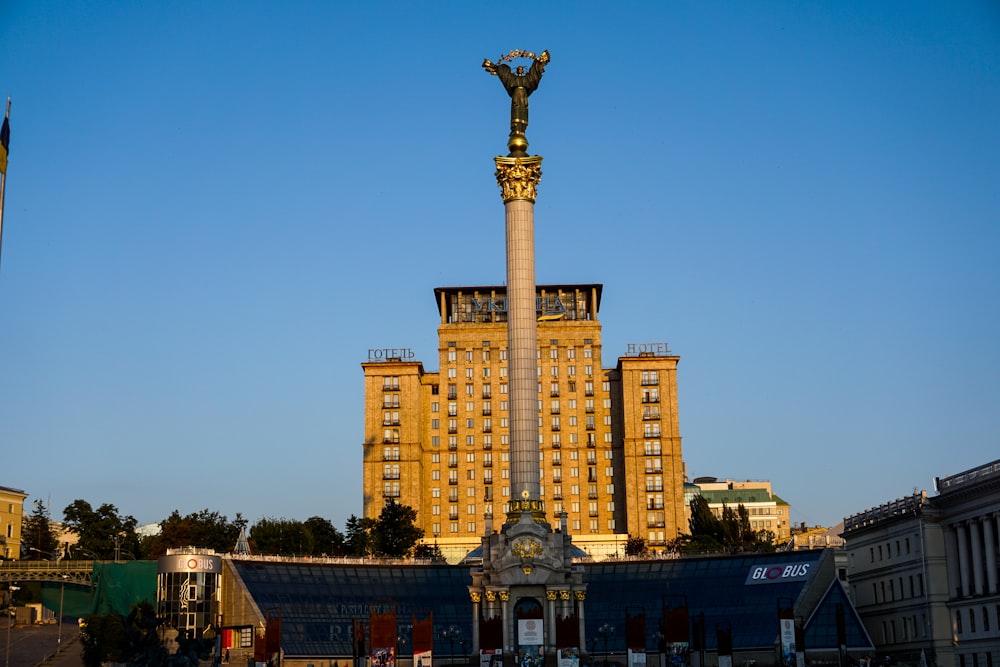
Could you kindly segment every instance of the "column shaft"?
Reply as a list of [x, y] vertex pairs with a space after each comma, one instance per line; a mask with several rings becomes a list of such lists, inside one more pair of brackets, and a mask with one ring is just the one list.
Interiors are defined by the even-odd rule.
[[971, 596], [971, 592], [969, 562], [969, 546], [967, 538], [965, 524], [960, 523], [956, 525], [956, 532], [959, 555], [959, 571], [961, 583], [961, 597]]
[[971, 547], [971, 553], [973, 576], [973, 595], [982, 595], [984, 592], [983, 549], [980, 528], [980, 522], [977, 518], [970, 521]]
[[986, 593], [991, 595], [998, 592], [998, 579], [996, 553], [998, 545], [996, 539], [995, 524], [996, 520], [994, 515], [990, 514], [984, 518], [983, 525], [983, 535], [986, 563], [987, 587]]
[[532, 500], [540, 497], [538, 447], [537, 337], [533, 231], [533, 202], [521, 199], [506, 201], [508, 342], [511, 458], [511, 494], [513, 498], [521, 498], [524, 490]]

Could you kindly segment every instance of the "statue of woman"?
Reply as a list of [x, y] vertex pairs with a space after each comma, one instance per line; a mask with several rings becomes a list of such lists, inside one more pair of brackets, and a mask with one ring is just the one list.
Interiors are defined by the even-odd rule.
[[[528, 56], [533, 58], [532, 65], [526, 74], [523, 66], [518, 66], [515, 73], [508, 64], [495, 64], [486, 58], [483, 63], [483, 68], [489, 73], [498, 77], [504, 86], [511, 99], [511, 128], [510, 137], [525, 137], [525, 131], [528, 124], [528, 97], [538, 86], [550, 57], [547, 50], [536, 57], [532, 54]], [[519, 52], [512, 52], [511, 57], [522, 54]]]

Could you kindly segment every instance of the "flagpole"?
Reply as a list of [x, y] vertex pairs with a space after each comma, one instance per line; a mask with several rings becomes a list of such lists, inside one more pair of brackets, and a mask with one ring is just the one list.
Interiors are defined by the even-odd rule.
[[[0, 259], [2, 259], [3, 220], [4, 201], [6, 174], [6, 164], [5, 167], [0, 173]], [[5, 116], [4, 118], [5, 122], [9, 122], [9, 117], [11, 102], [10, 96], [8, 96], [6, 104]]]

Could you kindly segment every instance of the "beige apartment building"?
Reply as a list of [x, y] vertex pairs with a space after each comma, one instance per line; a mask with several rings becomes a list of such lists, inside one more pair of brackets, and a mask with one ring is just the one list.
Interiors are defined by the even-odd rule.
[[23, 490], [0, 486], [0, 557], [7, 559], [20, 559], [23, 504], [28, 495]]
[[[662, 545], [687, 529], [683, 501], [683, 468], [677, 410], [677, 357], [662, 343], [635, 343], [620, 352], [612, 368], [604, 368], [599, 317], [601, 284], [537, 285], [538, 428], [541, 493], [551, 524], [564, 512], [575, 544], [595, 556], [622, 553], [628, 536], [643, 537], [649, 546]], [[504, 520], [510, 498], [510, 455], [508, 403], [506, 297], [504, 286], [442, 287], [434, 291], [439, 314], [437, 371], [427, 371], [409, 348], [373, 349], [363, 367], [365, 379], [364, 517], [377, 517], [388, 498], [414, 508], [428, 543], [437, 543], [449, 557], [479, 546], [487, 514]]]

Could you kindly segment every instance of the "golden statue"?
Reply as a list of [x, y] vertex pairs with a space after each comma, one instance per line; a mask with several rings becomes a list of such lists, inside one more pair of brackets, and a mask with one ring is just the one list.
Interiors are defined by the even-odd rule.
[[498, 77], [511, 98], [511, 128], [508, 144], [511, 157], [525, 157], [528, 144], [525, 133], [528, 122], [528, 97], [538, 86], [550, 57], [547, 50], [536, 57], [535, 53], [515, 50], [499, 58], [503, 61], [511, 61], [517, 58], [531, 58], [533, 62], [526, 73], [524, 66], [518, 66], [514, 72], [509, 65], [502, 63], [496, 64], [485, 58], [482, 66], [487, 72]]

